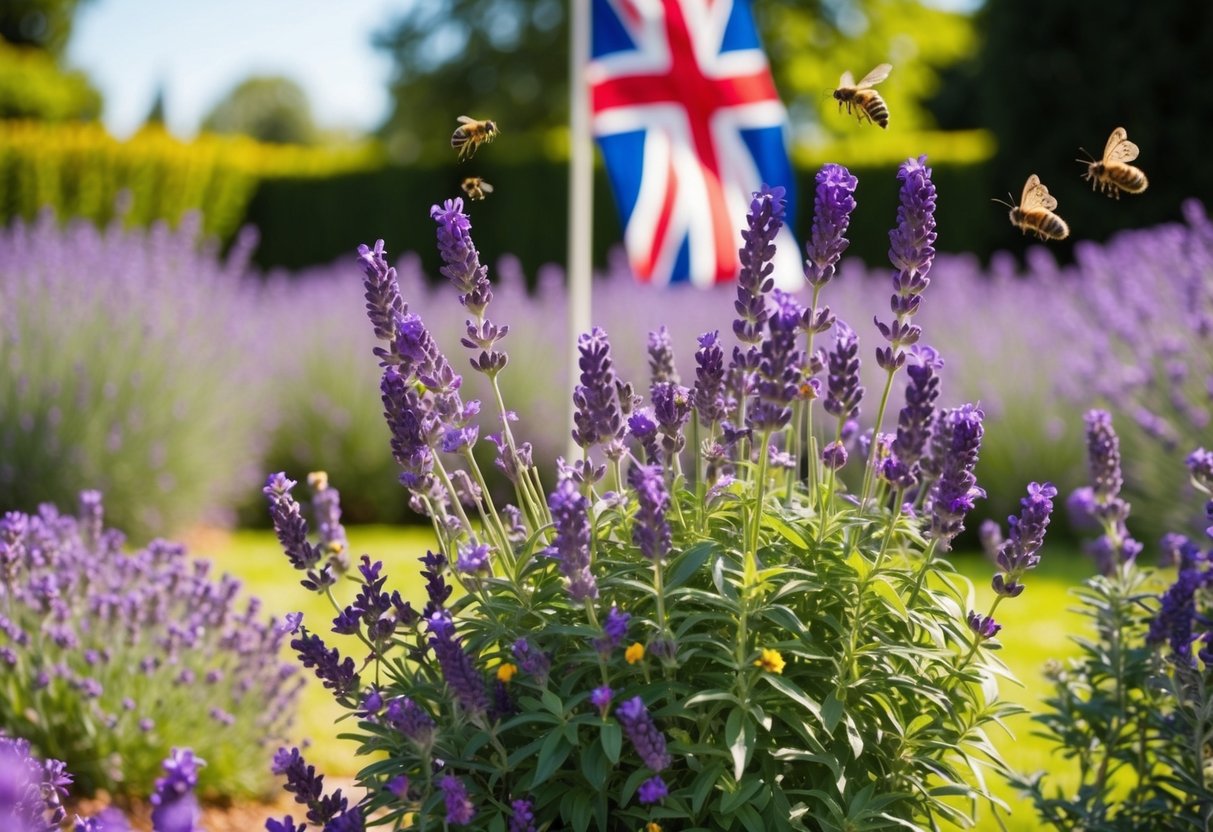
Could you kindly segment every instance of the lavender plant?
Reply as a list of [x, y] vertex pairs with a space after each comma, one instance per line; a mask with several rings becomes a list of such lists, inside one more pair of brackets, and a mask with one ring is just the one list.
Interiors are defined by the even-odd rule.
[[289, 724], [302, 678], [294, 667], [277, 659], [285, 631], [262, 618], [256, 598], [239, 607], [239, 583], [227, 576], [211, 580], [207, 562], [190, 558], [182, 546], [160, 539], [135, 552], [125, 553], [123, 534], [104, 525], [100, 494], [83, 492], [77, 517], [62, 515], [48, 503], [31, 515], [11, 511], [0, 518], [0, 662], [4, 670], [0, 687], [0, 730], [27, 739], [42, 756], [63, 760], [86, 795], [103, 788], [112, 794], [149, 795], [161, 760], [171, 747], [191, 747], [211, 762], [198, 780], [203, 791], [233, 796], [264, 794], [269, 777], [260, 761], [268, 744], [280, 741]]
[[[74, 778], [63, 761], [52, 759], [39, 760], [32, 753], [28, 741], [0, 736], [0, 827], [7, 832], [60, 832], [68, 814], [64, 807]], [[198, 824], [200, 813], [194, 791], [197, 784], [198, 770], [206, 762], [195, 757], [192, 750], [174, 748], [163, 762], [164, 776], [156, 781], [156, 792], [152, 796], [152, 832], [204, 832]], [[131, 828], [125, 816], [117, 808], [111, 807], [90, 818], [75, 816], [72, 832], [130, 832]]]
[[40, 503], [70, 504], [82, 486], [103, 490], [115, 519], [139, 540], [201, 522], [226, 521], [240, 492], [255, 483], [266, 408], [255, 392], [238, 407], [229, 406], [239, 393], [258, 390], [265, 366], [251, 360], [257, 337], [255, 291], [243, 277], [252, 240], [240, 242], [225, 261], [200, 240], [198, 218], [187, 218], [175, 232], [162, 226], [125, 232], [119, 221], [102, 231], [85, 222], [61, 231], [53, 217], [45, 215], [31, 226], [18, 222], [0, 232], [0, 414], [0, 506], [34, 512]]
[[[1042, 713], [1033, 717], [1078, 775], [1076, 789], [1051, 788], [1044, 772], [1011, 778], [1032, 800], [1042, 822], [1055, 829], [1175, 829], [1208, 830], [1213, 824], [1213, 645], [1213, 549], [1177, 533], [1164, 539], [1164, 564], [1179, 566], [1176, 582], [1160, 593], [1158, 576], [1137, 562], [1142, 547], [1126, 531], [1130, 505], [1119, 495], [1122, 480], [1119, 438], [1106, 411], [1092, 411], [1086, 416], [1091, 481], [1078, 500], [1101, 533], [1091, 545], [1101, 572], [1076, 591], [1094, 633], [1077, 639], [1081, 654], [1067, 664], [1051, 663], [1046, 672], [1055, 688]], [[1213, 454], [1200, 448], [1187, 458], [1192, 485], [1213, 497]], [[1012, 539], [1023, 540], [1023, 526], [1012, 528]], [[1213, 522], [1212, 499], [1205, 507], [1206, 522]], [[1009, 540], [999, 551], [1001, 556], [1015, 548]], [[1006, 580], [1003, 591], [1013, 591], [1015, 580]], [[1213, 525], [1205, 533], [1213, 538]]]
[[[832, 406], [817, 421], [834, 440], [822, 451], [808, 432], [826, 363], [811, 341], [834, 325], [819, 299], [842, 249], [857, 182], [844, 168], [833, 166], [819, 178], [818, 211], [826, 211], [807, 271], [815, 288], [809, 308], [765, 280], [784, 206], [777, 188], [755, 193], [741, 258], [749, 275], [738, 288], [731, 367], [716, 325], [699, 338], [694, 390], [678, 385], [666, 332], [655, 328], [645, 351], [653, 372], [647, 404], [617, 367], [610, 334], [598, 327], [579, 341], [581, 382], [574, 395], [577, 459], [557, 461], [555, 481], [541, 480], [528, 447], [515, 436], [502, 392], [519, 362], [502, 351], [506, 328], [487, 318], [493, 293], [458, 199], [433, 208], [446, 275], [461, 296], [471, 368], [489, 382], [490, 402], [482, 408], [408, 302], [380, 244], [360, 247], [367, 311], [380, 344], [381, 397], [402, 484], [433, 525], [436, 547], [422, 559], [427, 599], [420, 610], [387, 588], [385, 566], [367, 556], [344, 579], [326, 562], [325, 522], [317, 515], [315, 540], [285, 473], [270, 476], [265, 492], [279, 537], [304, 586], [331, 598], [333, 622], [300, 622], [291, 646], [355, 720], [359, 751], [375, 759], [358, 776], [368, 795], [356, 804], [325, 785], [297, 748], [279, 751], [274, 767], [306, 810], [306, 821], [270, 820], [268, 830], [355, 829], [379, 823], [411, 828], [541, 829], [920, 829], [976, 823], [976, 813], [1003, 809], [985, 787], [984, 769], [1007, 773], [985, 731], [1017, 708], [998, 698], [995, 608], [980, 614], [968, 607], [969, 588], [944, 557], [981, 492], [973, 474], [984, 432], [982, 411], [973, 405], [937, 410], [939, 357], [918, 347], [896, 439], [876, 428], [857, 467], [873, 472], [866, 499], [855, 499], [839, 476], [861, 397], [857, 335], [840, 329], [828, 381]], [[896, 297], [920, 297], [933, 227], [930, 170], [920, 158], [902, 166], [903, 209], [893, 252]], [[1033, 484], [1001, 563], [999, 603], [1022, 592], [1024, 573], [1036, 564], [1055, 490]], [[477, 413], [502, 431], [492, 442], [513, 487], [513, 505], [499, 505], [484, 488], [475, 453]], [[897, 343], [880, 350], [890, 380], [921, 332], [897, 317]], [[358, 654], [343, 656], [319, 635], [327, 629], [359, 637]]]

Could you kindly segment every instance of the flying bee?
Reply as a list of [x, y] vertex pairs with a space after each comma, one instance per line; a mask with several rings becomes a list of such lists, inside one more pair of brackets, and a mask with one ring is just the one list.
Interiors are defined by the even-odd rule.
[[493, 186], [480, 177], [468, 177], [463, 179], [461, 186], [463, 190], [470, 200], [483, 200], [486, 194], [493, 192]]
[[866, 117], [869, 121], [877, 124], [882, 128], [888, 128], [889, 114], [887, 106], [879, 93], [869, 88], [883, 81], [887, 78], [892, 68], [890, 64], [885, 63], [878, 65], [856, 84], [849, 70], [842, 74], [838, 87], [833, 93], [833, 97], [840, 102], [840, 110], [845, 105], [847, 112], [851, 113], [853, 107], [860, 121]]
[[1118, 127], [1112, 131], [1105, 147], [1101, 161], [1097, 161], [1092, 158], [1075, 160], [1087, 165], [1087, 171], [1082, 177], [1092, 182], [1092, 187], [1119, 200], [1120, 190], [1133, 194], [1144, 192], [1148, 185], [1148, 179], [1140, 169], [1127, 163], [1136, 159], [1139, 154], [1138, 146], [1127, 139], [1127, 131], [1122, 127]]
[[1057, 199], [1050, 195], [1047, 188], [1035, 173], [1028, 177], [1018, 206], [997, 199], [993, 200], [1010, 208], [1009, 216], [1011, 223], [1025, 233], [1031, 231], [1042, 240], [1064, 240], [1069, 234], [1069, 226], [1053, 212], [1057, 205]]
[[494, 121], [488, 119], [479, 120], [466, 116], [459, 116], [458, 121], [461, 125], [456, 128], [451, 137], [451, 147], [459, 151], [460, 160], [471, 158], [480, 144], [491, 142], [500, 132]]

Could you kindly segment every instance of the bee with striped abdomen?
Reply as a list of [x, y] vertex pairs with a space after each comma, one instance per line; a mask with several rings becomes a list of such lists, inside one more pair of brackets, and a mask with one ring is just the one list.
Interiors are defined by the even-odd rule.
[[493, 186], [480, 177], [468, 177], [462, 180], [461, 188], [471, 201], [483, 200], [486, 194], [493, 192]]
[[474, 119], [465, 115], [458, 118], [460, 126], [456, 128], [451, 137], [451, 147], [456, 149], [461, 160], [471, 158], [480, 144], [491, 142], [500, 132], [494, 121], [488, 119], [482, 120]]
[[849, 70], [843, 73], [838, 87], [833, 93], [833, 97], [839, 101], [840, 109], [845, 105], [847, 112], [855, 111], [860, 121], [865, 118], [883, 128], [887, 128], [889, 120], [889, 111], [883, 99], [872, 87], [886, 79], [893, 68], [888, 63], [878, 65], [856, 84]]
[[1009, 218], [1012, 224], [1021, 229], [1025, 234], [1030, 230], [1042, 240], [1064, 240], [1069, 234], [1069, 226], [1054, 211], [1057, 207], [1057, 199], [1052, 196], [1036, 174], [1031, 174], [1025, 184], [1019, 205], [1014, 205], [997, 199], [993, 200], [1010, 208]]
[[1081, 159], [1075, 160], [1087, 165], [1087, 172], [1083, 175], [1084, 179], [1091, 181], [1093, 190], [1097, 188], [1104, 193], [1118, 199], [1121, 191], [1134, 194], [1143, 192], [1148, 187], [1148, 179], [1142, 170], [1128, 163], [1136, 159], [1139, 154], [1139, 147], [1127, 139], [1127, 131], [1122, 127], [1117, 127], [1112, 132], [1105, 147], [1101, 160]]

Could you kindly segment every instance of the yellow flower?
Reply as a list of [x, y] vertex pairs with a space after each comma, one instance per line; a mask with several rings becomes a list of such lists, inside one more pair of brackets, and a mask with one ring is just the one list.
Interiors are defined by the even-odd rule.
[[785, 666], [785, 661], [782, 656], [777, 650], [764, 648], [761, 652], [760, 658], [753, 662], [754, 665], [770, 672], [781, 674]]
[[504, 683], [509, 683], [517, 672], [518, 669], [516, 665], [507, 662], [498, 666], [496, 674], [497, 679]]
[[662, 827], [656, 822], [649, 822], [645, 828], [645, 832], [662, 832]]
[[625, 652], [625, 659], [630, 664], [635, 664], [643, 660], [645, 652], [644, 644], [637, 642], [629, 646]]

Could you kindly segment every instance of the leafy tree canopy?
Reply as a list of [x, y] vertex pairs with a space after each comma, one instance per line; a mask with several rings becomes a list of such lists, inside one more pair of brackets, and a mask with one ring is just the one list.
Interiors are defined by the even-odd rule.
[[222, 134], [243, 134], [268, 143], [291, 144], [310, 144], [316, 140], [316, 130], [306, 92], [295, 81], [282, 77], [251, 77], [237, 85], [203, 118], [202, 127], [204, 131]]
[[3, 0], [0, 4], [0, 38], [14, 45], [35, 47], [46, 51], [57, 58], [61, 57], [70, 37], [74, 16], [80, 3], [88, 0]]

